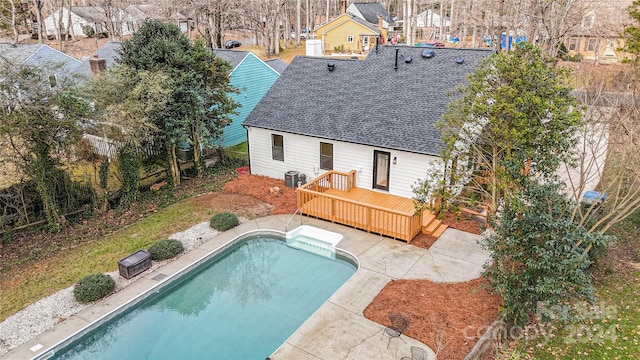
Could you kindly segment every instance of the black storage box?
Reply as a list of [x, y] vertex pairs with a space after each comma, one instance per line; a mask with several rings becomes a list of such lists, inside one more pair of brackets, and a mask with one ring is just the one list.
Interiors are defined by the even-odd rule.
[[118, 261], [119, 272], [124, 278], [129, 279], [143, 272], [151, 267], [151, 254], [144, 250], [139, 250], [134, 253]]

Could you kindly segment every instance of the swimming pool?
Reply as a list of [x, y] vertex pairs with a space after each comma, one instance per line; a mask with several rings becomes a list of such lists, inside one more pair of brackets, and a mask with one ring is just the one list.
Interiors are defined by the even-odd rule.
[[[271, 354], [283, 343], [339, 288], [356, 272], [356, 260], [348, 254], [338, 252], [335, 260], [287, 246], [282, 233], [262, 231], [245, 235], [234, 241], [218, 253], [176, 279], [158, 287], [151, 295], [86, 333], [55, 351], [54, 359], [263, 359]], [[44, 356], [49, 356], [52, 352], [45, 352]]]

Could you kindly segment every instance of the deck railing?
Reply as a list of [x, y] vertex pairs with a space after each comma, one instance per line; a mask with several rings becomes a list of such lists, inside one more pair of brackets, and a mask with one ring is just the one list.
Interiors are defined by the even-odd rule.
[[336, 189], [344, 191], [349, 191], [356, 185], [356, 172], [354, 169], [348, 173], [339, 172], [331, 170], [326, 173], [312, 180], [308, 183], [298, 188], [299, 189], [306, 189], [318, 192], [324, 192], [330, 189]]
[[377, 233], [410, 242], [421, 230], [421, 216], [414, 213], [387, 208], [372, 204], [362, 202], [335, 195], [324, 193], [331, 188], [347, 192], [354, 188], [356, 183], [356, 174], [355, 170], [348, 173], [330, 171], [306, 184], [297, 188], [297, 197], [298, 207], [302, 213], [364, 230], [370, 232]]

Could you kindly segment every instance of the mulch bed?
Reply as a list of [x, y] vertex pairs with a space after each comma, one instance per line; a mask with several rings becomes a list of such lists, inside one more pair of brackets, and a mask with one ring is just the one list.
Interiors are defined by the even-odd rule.
[[[364, 312], [365, 317], [387, 327], [390, 313], [401, 313], [409, 318], [410, 325], [405, 334], [429, 346], [440, 359], [463, 359], [491, 323], [496, 319], [501, 302], [501, 298], [483, 289], [487, 283], [484, 279], [481, 278], [462, 283], [437, 283], [427, 280], [396, 280], [388, 283], [367, 307]], [[442, 222], [455, 229], [480, 235], [485, 228], [470, 216], [465, 214], [443, 213], [441, 217]], [[419, 234], [410, 243], [415, 246], [429, 248], [438, 240], [431, 235]]]
[[429, 346], [437, 355], [438, 359], [463, 359], [491, 323], [496, 319], [501, 301], [499, 296], [493, 295], [482, 288], [486, 283], [484, 279], [476, 279], [463, 283], [437, 283], [427, 280], [396, 280], [388, 283], [364, 311], [364, 316], [369, 319], [385, 326], [390, 325], [389, 313], [399, 313], [405, 315], [410, 320], [410, 325], [404, 334]]
[[451, 228], [475, 234], [481, 234], [484, 229], [483, 225], [478, 222], [479, 221], [474, 220], [472, 216], [463, 213], [457, 214], [448, 212], [441, 214], [443, 224], [444, 223], [447, 224]]
[[293, 214], [297, 208], [296, 194], [293, 188], [286, 187], [283, 180], [258, 175], [240, 174], [239, 176], [225, 184], [224, 189], [227, 192], [252, 196], [274, 206], [271, 214]]

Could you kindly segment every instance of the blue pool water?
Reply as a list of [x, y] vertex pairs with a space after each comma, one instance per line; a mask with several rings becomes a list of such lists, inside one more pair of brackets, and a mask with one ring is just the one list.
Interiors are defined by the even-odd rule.
[[131, 308], [93, 330], [56, 353], [55, 359], [264, 359], [271, 354], [300, 326], [356, 271], [356, 265], [340, 256], [335, 260], [288, 247], [284, 241], [270, 236], [253, 236], [239, 242], [215, 257]]

